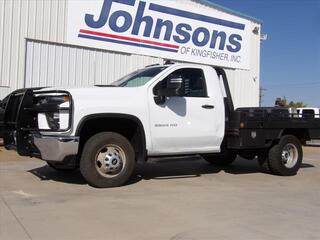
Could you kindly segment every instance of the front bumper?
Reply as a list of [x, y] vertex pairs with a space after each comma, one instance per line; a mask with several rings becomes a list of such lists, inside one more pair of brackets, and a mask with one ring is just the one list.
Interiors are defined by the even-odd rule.
[[79, 137], [59, 136], [52, 136], [34, 135], [33, 138], [33, 142], [39, 151], [42, 159], [46, 161], [53, 161], [60, 162], [64, 160], [68, 157], [77, 155], [79, 146]]

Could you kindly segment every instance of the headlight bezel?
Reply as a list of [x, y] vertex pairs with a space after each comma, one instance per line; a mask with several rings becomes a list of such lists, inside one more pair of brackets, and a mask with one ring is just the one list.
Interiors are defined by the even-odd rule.
[[[44, 91], [34, 92], [34, 96], [33, 100], [34, 108], [33, 108], [37, 113], [36, 119], [37, 121], [38, 131], [43, 132], [66, 132], [71, 129], [73, 116], [72, 113], [73, 106], [73, 102], [71, 94], [67, 91], [56, 90], [58, 91]], [[66, 113], [67, 115], [67, 124], [61, 124], [61, 119], [66, 120]], [[46, 119], [46, 124], [42, 123], [43, 119]]]

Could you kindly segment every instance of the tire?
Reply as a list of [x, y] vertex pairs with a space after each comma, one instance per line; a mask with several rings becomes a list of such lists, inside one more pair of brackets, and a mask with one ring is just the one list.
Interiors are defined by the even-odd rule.
[[80, 169], [81, 173], [87, 182], [92, 186], [98, 188], [104, 188], [117, 187], [121, 186], [127, 182], [133, 173], [136, 164], [135, 157], [135, 153], [133, 148], [129, 141], [123, 136], [117, 133], [111, 132], [102, 132], [93, 136], [85, 143], [80, 162]]
[[302, 147], [300, 142], [295, 136], [291, 135], [286, 135], [281, 138], [279, 143], [275, 145], [269, 150], [268, 157], [268, 164], [272, 173], [277, 175], [284, 176], [291, 176], [296, 175], [301, 166], [302, 162], [303, 154]]
[[211, 164], [219, 166], [227, 166], [233, 163], [237, 157], [237, 154], [233, 152], [228, 152], [224, 153], [208, 155], [203, 155], [201, 156], [205, 159], [204, 160]]
[[73, 171], [77, 169], [77, 167], [68, 165], [67, 164], [52, 162], [47, 161], [47, 165], [51, 167], [53, 169], [60, 172], [69, 172]]

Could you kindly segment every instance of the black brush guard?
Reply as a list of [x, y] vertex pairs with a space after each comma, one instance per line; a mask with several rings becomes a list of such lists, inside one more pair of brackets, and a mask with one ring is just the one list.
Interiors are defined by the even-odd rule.
[[[15, 91], [10, 95], [6, 104], [3, 118], [2, 127], [4, 142], [4, 146], [8, 149], [16, 149], [19, 155], [24, 156], [31, 156], [40, 157], [40, 152], [33, 143], [33, 135], [43, 132], [65, 132], [71, 129], [72, 111], [72, 99], [70, 93], [66, 91], [56, 90], [41, 91], [42, 88], [30, 88], [28, 89], [23, 89]], [[52, 130], [50, 129], [40, 129], [38, 125], [38, 113], [53, 113], [55, 112], [69, 112], [69, 124], [67, 129]], [[50, 95], [54, 94], [59, 95], [68, 96], [70, 104], [68, 108], [51, 107], [53, 106], [47, 107], [36, 104], [36, 95], [46, 95], [46, 94]]]

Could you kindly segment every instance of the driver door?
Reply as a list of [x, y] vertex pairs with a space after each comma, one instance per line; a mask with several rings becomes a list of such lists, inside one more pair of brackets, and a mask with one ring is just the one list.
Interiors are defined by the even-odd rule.
[[[221, 116], [221, 112], [218, 112], [215, 107], [216, 102], [215, 97], [210, 95], [207, 90], [207, 86], [205, 76], [205, 68], [182, 68], [174, 70], [162, 79], [149, 88], [149, 113], [150, 125], [152, 140], [152, 149], [148, 151], [150, 155], [168, 155], [196, 153], [219, 152], [220, 146], [224, 131], [224, 116]], [[165, 88], [168, 81], [173, 79], [175, 81], [181, 77], [184, 82], [185, 88], [185, 94], [181, 96], [165, 97], [164, 103], [157, 103], [154, 98], [161, 88]], [[221, 125], [221, 121], [223, 126], [217, 126], [215, 120]]]

